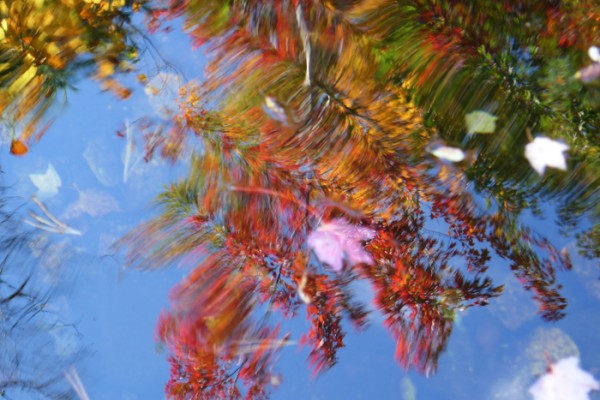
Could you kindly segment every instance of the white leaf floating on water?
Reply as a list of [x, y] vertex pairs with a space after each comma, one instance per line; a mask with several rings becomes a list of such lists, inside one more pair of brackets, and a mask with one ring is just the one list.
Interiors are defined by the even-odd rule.
[[591, 59], [595, 62], [600, 62], [600, 49], [596, 46], [591, 46], [588, 50], [588, 54]]
[[34, 220], [24, 220], [25, 223], [36, 228], [52, 233], [76, 235], [79, 236], [83, 233], [68, 226], [52, 215], [44, 204], [35, 196], [33, 196], [32, 200], [40, 209], [46, 218], [43, 217], [30, 211], [29, 216]]
[[477, 110], [465, 115], [465, 123], [467, 128], [468, 134], [472, 134], [476, 133], [483, 134], [489, 134], [494, 132], [496, 128], [496, 123], [497, 117], [489, 113], [484, 111]]
[[375, 235], [375, 231], [369, 228], [351, 225], [346, 220], [339, 218], [326, 223], [322, 223], [317, 229], [309, 234], [307, 239], [308, 245], [315, 253], [319, 261], [328, 265], [336, 272], [340, 272], [343, 267], [343, 260], [347, 260], [350, 266], [361, 263], [373, 264], [373, 260], [370, 254], [364, 250], [360, 242], [364, 240], [371, 240]]
[[589, 400], [588, 393], [593, 390], [600, 390], [600, 385], [591, 374], [579, 368], [579, 359], [576, 357], [569, 357], [552, 364], [548, 373], [542, 376], [529, 388], [529, 392], [533, 397], [534, 400]]
[[29, 174], [29, 178], [38, 190], [36, 196], [40, 198], [49, 198], [54, 196], [58, 193], [58, 189], [62, 186], [62, 182], [60, 177], [55, 169], [52, 164], [49, 164], [45, 173], [33, 174]]
[[75, 218], [85, 213], [93, 217], [101, 216], [112, 212], [116, 212], [120, 211], [120, 207], [114, 198], [107, 193], [92, 189], [79, 191], [79, 199], [68, 206], [64, 214], [65, 218]]
[[460, 149], [448, 146], [436, 146], [429, 152], [436, 157], [442, 159], [453, 162], [459, 162], [463, 161], [465, 157], [465, 153]]
[[525, 150], [525, 156], [533, 168], [541, 175], [543, 175], [547, 166], [565, 171], [567, 168], [566, 160], [563, 152], [569, 149], [569, 146], [561, 142], [544, 137], [536, 137], [532, 142], [526, 145]]

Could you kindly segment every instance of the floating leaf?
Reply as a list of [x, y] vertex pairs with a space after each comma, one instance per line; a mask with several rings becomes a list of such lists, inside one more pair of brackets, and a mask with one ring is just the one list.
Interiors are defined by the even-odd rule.
[[600, 62], [600, 49], [596, 46], [591, 46], [588, 50], [588, 54], [591, 59], [595, 62]]
[[17, 139], [13, 139], [11, 142], [10, 153], [17, 156], [21, 156], [25, 155], [28, 151], [28, 149], [26, 145], [21, 141]]
[[298, 294], [300, 298], [304, 303], [309, 304], [311, 303], [311, 299], [310, 296], [303, 290], [307, 287], [306, 286], [308, 280], [306, 271], [305, 270], [298, 285]]
[[264, 108], [268, 115], [275, 120], [284, 124], [287, 124], [288, 120], [288, 117], [285, 109], [276, 99], [271, 96], [266, 96], [264, 103]]
[[496, 126], [496, 121], [497, 117], [487, 112], [483, 111], [474, 111], [465, 115], [465, 123], [469, 134], [479, 133], [481, 134], [485, 134], [494, 133]]
[[589, 400], [588, 393], [593, 390], [600, 390], [600, 385], [591, 374], [579, 368], [579, 359], [576, 357], [570, 357], [561, 360], [550, 366], [550, 371], [546, 374], [542, 376], [529, 388], [529, 392], [533, 397], [534, 400]]
[[537, 137], [530, 143], [525, 146], [525, 156], [533, 168], [541, 175], [544, 173], [546, 167], [551, 167], [562, 170], [567, 170], [566, 160], [563, 152], [569, 149], [569, 146], [563, 143], [544, 137]]
[[460, 149], [452, 147], [446, 146], [439, 146], [434, 148], [430, 151], [432, 155], [445, 160], [453, 162], [458, 162], [463, 161], [465, 157], [465, 153]]
[[329, 265], [334, 271], [339, 272], [342, 270], [344, 258], [351, 266], [360, 263], [373, 264], [372, 256], [362, 248], [361, 241], [371, 239], [375, 236], [375, 232], [371, 229], [363, 227], [351, 225], [343, 219], [335, 219], [330, 222], [321, 224], [319, 228], [308, 235], [308, 245], [315, 253], [319, 261]]
[[48, 198], [56, 195], [62, 183], [61, 179], [57, 172], [51, 163], [49, 164], [47, 169], [45, 173], [35, 174], [30, 174], [29, 176], [32, 182], [38, 190], [37, 195], [40, 198]]
[[600, 62], [596, 62], [580, 70], [575, 74], [575, 78], [580, 80], [585, 83], [591, 82], [600, 77]]

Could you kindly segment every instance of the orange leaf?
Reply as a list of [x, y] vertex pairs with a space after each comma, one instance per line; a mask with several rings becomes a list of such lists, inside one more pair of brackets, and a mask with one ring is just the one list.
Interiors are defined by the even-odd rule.
[[27, 147], [24, 143], [17, 139], [13, 139], [11, 143], [10, 153], [16, 156], [21, 156], [25, 155], [28, 151]]

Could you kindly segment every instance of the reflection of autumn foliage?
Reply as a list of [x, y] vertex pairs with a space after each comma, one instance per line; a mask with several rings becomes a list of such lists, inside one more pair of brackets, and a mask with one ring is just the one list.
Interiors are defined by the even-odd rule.
[[118, 0], [54, 0], [38, 1], [18, 0], [8, 1], [2, 0], [0, 7], [0, 119], [19, 128], [13, 138], [12, 153], [18, 155], [24, 154], [34, 135], [36, 141], [49, 126], [39, 127], [58, 91], [72, 85], [76, 71], [86, 66], [95, 65], [95, 75], [104, 89], [113, 91], [121, 98], [129, 97], [129, 91], [112, 78], [116, 72], [128, 69], [127, 62], [136, 57], [134, 45], [131, 41], [132, 31], [126, 25], [132, 11], [138, 9], [144, 1]]
[[[182, 88], [178, 115], [158, 133], [150, 120], [140, 127], [153, 134], [146, 152], [175, 160], [191, 138], [202, 143], [202, 155], [195, 158], [188, 178], [172, 186], [159, 197], [164, 213], [129, 235], [131, 265], [157, 268], [177, 262], [193, 267], [189, 276], [173, 293], [173, 309], [162, 317], [158, 336], [170, 351], [173, 374], [166, 391], [174, 398], [264, 396], [273, 382], [272, 362], [283, 341], [277, 339], [277, 329], [268, 330], [268, 318], [277, 312], [285, 319], [304, 312], [311, 327], [299, 341], [309, 347], [309, 362], [316, 373], [335, 365], [338, 350], [344, 346], [345, 319], [360, 327], [366, 323], [367, 309], [357, 301], [350, 285], [354, 280], [366, 280], [373, 288], [375, 304], [397, 344], [396, 357], [402, 366], [433, 372], [452, 330], [456, 311], [486, 304], [503, 290], [485, 276], [492, 257], [504, 258], [523, 285], [533, 291], [543, 317], [553, 321], [564, 315], [565, 300], [559, 295], [554, 270], [571, 267], [567, 256], [519, 222], [520, 209], [499, 194], [504, 186], [478, 192], [472, 182], [495, 171], [486, 167], [487, 151], [495, 151], [498, 142], [472, 150], [481, 153], [484, 173], [474, 178], [461, 166], [440, 164], [427, 153], [427, 145], [441, 134], [412, 99], [430, 107], [429, 97], [446, 98], [435, 91], [451, 80], [441, 73], [451, 64], [453, 73], [474, 60], [460, 60], [457, 50], [469, 45], [464, 57], [477, 57], [479, 35], [445, 27], [437, 6], [416, 20], [432, 32], [397, 70], [386, 63], [397, 58], [381, 49], [382, 43], [407, 38], [393, 28], [403, 29], [406, 16], [396, 1], [331, 2], [309, 1], [251, 1], [240, 2], [174, 1], [154, 15], [153, 25], [162, 17], [182, 16], [195, 44], [208, 46], [211, 56], [206, 82]], [[368, 258], [360, 250], [334, 249], [347, 257], [341, 272], [335, 257], [312, 256], [308, 237], [324, 225], [343, 220], [355, 228], [375, 233], [360, 237]], [[469, 108], [476, 109], [484, 104], [484, 95], [471, 97]], [[459, 92], [448, 89], [448, 112]], [[485, 93], [493, 97], [504, 91], [493, 85]], [[255, 351], [246, 352], [248, 342], [260, 343]], [[430, 65], [408, 65], [416, 59], [430, 61]], [[477, 82], [469, 82], [467, 91], [477, 86]], [[486, 83], [496, 78], [489, 72]]]
[[192, 394], [197, 398], [238, 397], [241, 392], [237, 385], [238, 380], [244, 385], [248, 396], [254, 398], [264, 397], [269, 386], [279, 378], [271, 370], [274, 351], [286, 342], [280, 338], [277, 329], [272, 330], [267, 327], [257, 327], [249, 315], [254, 306], [253, 291], [242, 280], [242, 275], [234, 273], [233, 269], [223, 268], [226, 256], [214, 255], [193, 272], [174, 294], [176, 301], [173, 312], [162, 316], [159, 323], [158, 332], [159, 340], [166, 344], [171, 354], [170, 359], [172, 367], [171, 379], [167, 386], [167, 393], [176, 398], [187, 398]]

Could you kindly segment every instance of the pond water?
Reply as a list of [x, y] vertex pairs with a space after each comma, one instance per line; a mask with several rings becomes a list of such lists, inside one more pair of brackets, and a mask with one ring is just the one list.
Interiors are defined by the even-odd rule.
[[[600, 272], [592, 228], [598, 221], [600, 171], [598, 161], [598, 85], [571, 90], [587, 112], [577, 120], [581, 136], [554, 136], [556, 119], [498, 98], [501, 89], [486, 81], [478, 92], [461, 71], [446, 79], [440, 71], [452, 70], [446, 59], [407, 50], [406, 62], [420, 72], [410, 78], [392, 72], [401, 55], [377, 54], [385, 60], [379, 70], [361, 70], [316, 33], [321, 27], [309, 7], [303, 12], [292, 12], [298, 44], [279, 51], [296, 54], [307, 66], [296, 73], [274, 62], [273, 75], [284, 74], [281, 82], [261, 70], [274, 53], [257, 57], [226, 54], [212, 71], [203, 72], [209, 56], [177, 28], [189, 14], [170, 22], [176, 30], [155, 35], [137, 67], [144, 77], [123, 76], [124, 85], [137, 88], [126, 102], [100, 90], [96, 81], [82, 79], [51, 109], [56, 121], [23, 158], [8, 155], [11, 126], [3, 124], [2, 171], [2, 266], [0, 270], [0, 399], [133, 399], [191, 398], [228, 398], [234, 394], [224, 382], [243, 385], [261, 378], [272, 399], [446, 399], [517, 400], [534, 399], [528, 389], [557, 362], [575, 355], [581, 368], [600, 380]], [[191, 103], [181, 86], [194, 80], [214, 79], [228, 89], [200, 92], [204, 138], [185, 139], [173, 158], [167, 150], [170, 138], [156, 146], [155, 157], [147, 157], [153, 131], [170, 135], [171, 117]], [[185, 213], [175, 211], [158, 225], [142, 225], [166, 212], [155, 201], [173, 182], [188, 180], [184, 191], [194, 210], [180, 219], [188, 225], [168, 225]], [[514, 47], [498, 58], [520, 62], [510, 94], [530, 84], [527, 65], [535, 56]], [[368, 104], [371, 87], [361, 89], [360, 80], [375, 73], [392, 75], [395, 87]], [[191, 378], [212, 363], [212, 357], [223, 363], [206, 378], [210, 387], [226, 387], [219, 392], [205, 391]], [[421, 125], [437, 133], [377, 137], [414, 118], [405, 131]], [[415, 118], [400, 92], [421, 78], [428, 80], [409, 96], [420, 111]], [[556, 138], [536, 155], [528, 156], [524, 147], [545, 136]], [[260, 37], [264, 14], [239, 22]], [[359, 80], [336, 94], [327, 87], [326, 80]], [[322, 58], [339, 65], [340, 71], [314, 72]], [[314, 143], [308, 121], [315, 119], [326, 134]], [[342, 345], [330, 359], [327, 352], [338, 344], [339, 325], [345, 333]], [[268, 39], [276, 49], [287, 36], [279, 31]], [[448, 44], [433, 42], [440, 54], [458, 38], [449, 34]], [[590, 239], [589, 258], [581, 254], [581, 237]], [[428, 78], [420, 67], [426, 61], [437, 68]], [[329, 11], [346, 12], [339, 2], [327, 2]], [[441, 87], [461, 103], [440, 99]], [[600, 399], [597, 389], [576, 400]], [[257, 364], [247, 377], [240, 374], [254, 360]], [[392, 102], [398, 115], [383, 115]], [[563, 54], [582, 53], [575, 45]], [[314, 339], [305, 334], [322, 328]], [[555, 59], [568, 64], [566, 54]], [[218, 103], [228, 97], [233, 105]]]

